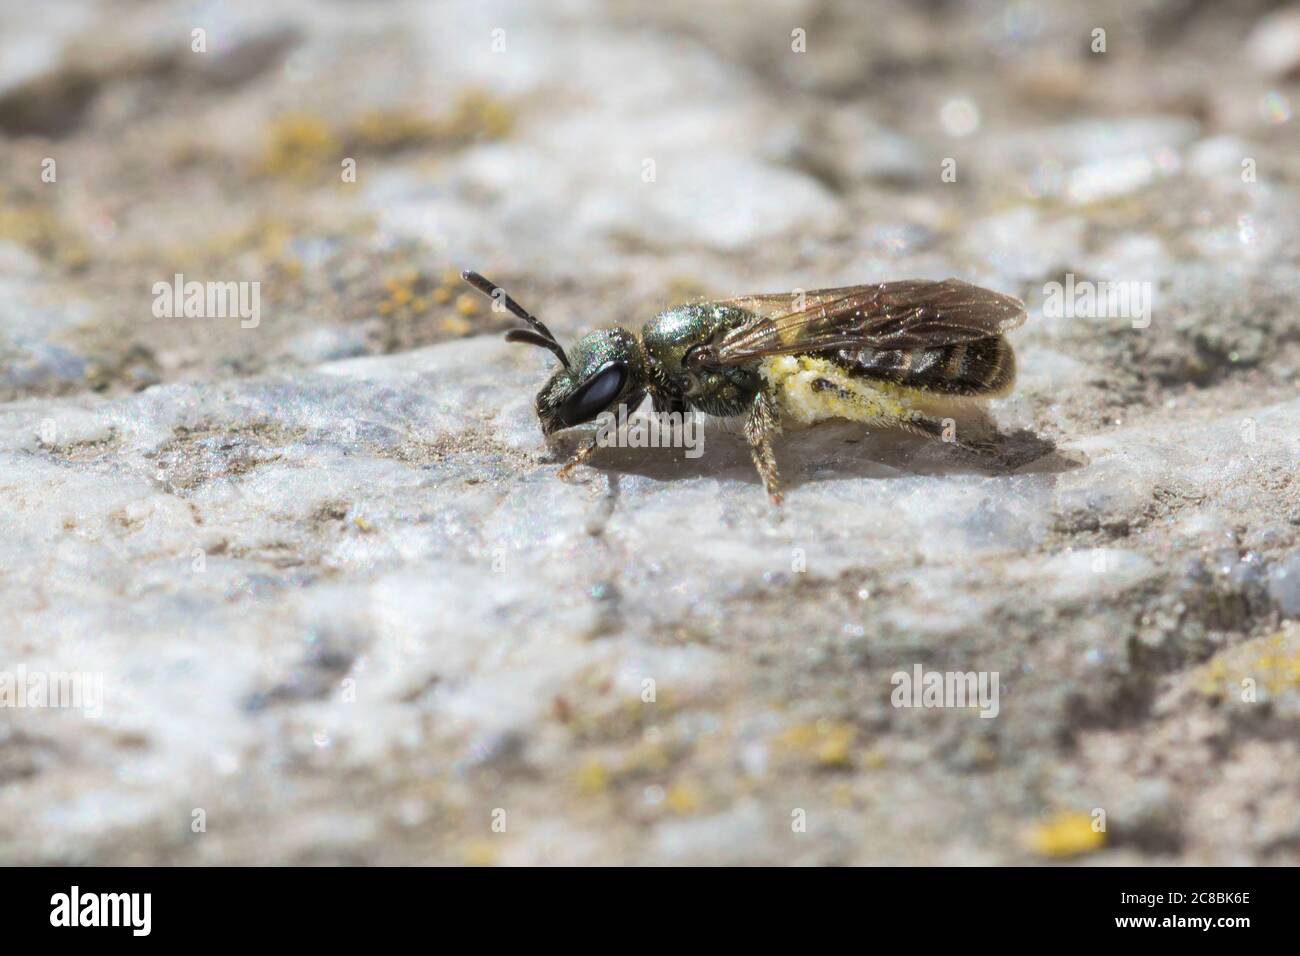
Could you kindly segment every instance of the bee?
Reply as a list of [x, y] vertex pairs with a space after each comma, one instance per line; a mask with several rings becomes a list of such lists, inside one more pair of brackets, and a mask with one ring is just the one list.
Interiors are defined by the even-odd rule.
[[[787, 422], [808, 425], [834, 418], [906, 430], [980, 451], [985, 446], [958, 440], [932, 412], [946, 402], [986, 399], [1008, 395], [1016, 378], [1015, 356], [1005, 334], [1023, 324], [1027, 314], [1021, 300], [955, 279], [894, 281], [789, 294], [762, 294], [676, 306], [647, 321], [638, 335], [620, 326], [584, 334], [566, 351], [547, 328], [493, 282], [469, 270], [462, 278], [529, 326], [507, 331], [506, 340], [547, 348], [561, 364], [536, 396], [535, 406], [544, 436], [589, 422], [623, 404], [630, 413], [649, 395], [657, 412], [698, 412], [721, 417], [745, 416], [744, 431], [756, 469], [774, 505], [783, 501], [772, 441]], [[594, 439], [560, 470], [563, 478], [594, 455]]]

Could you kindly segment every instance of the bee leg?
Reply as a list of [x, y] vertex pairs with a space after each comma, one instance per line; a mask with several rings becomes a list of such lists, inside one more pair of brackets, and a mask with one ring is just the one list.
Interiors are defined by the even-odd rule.
[[561, 480], [568, 481], [574, 469], [586, 463], [593, 455], [598, 447], [595, 438], [585, 445], [564, 465], [559, 469], [558, 476]]
[[780, 432], [779, 416], [771, 400], [762, 391], [754, 398], [744, 432], [750, 446], [753, 461], [772, 503], [779, 506], [783, 501], [775, 458], [771, 443], [772, 436]]

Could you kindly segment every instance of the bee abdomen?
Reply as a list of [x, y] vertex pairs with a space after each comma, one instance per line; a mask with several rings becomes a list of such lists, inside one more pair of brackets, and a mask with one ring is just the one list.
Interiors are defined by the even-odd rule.
[[834, 357], [850, 374], [888, 382], [905, 387], [959, 396], [991, 396], [1004, 393], [1015, 383], [1015, 362], [1013, 350], [1005, 338], [1000, 336], [963, 343], [911, 350], [842, 349]]

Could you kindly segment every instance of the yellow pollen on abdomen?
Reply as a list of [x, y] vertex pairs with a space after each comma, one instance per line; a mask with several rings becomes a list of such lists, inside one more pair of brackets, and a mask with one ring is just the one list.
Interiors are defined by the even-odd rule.
[[790, 419], [803, 424], [838, 418], [862, 422], [897, 423], [911, 421], [917, 414], [903, 391], [886, 383], [870, 383], [863, 379], [850, 377], [845, 371], [828, 360], [809, 356], [786, 355], [768, 358], [762, 364], [759, 371], [784, 414]]

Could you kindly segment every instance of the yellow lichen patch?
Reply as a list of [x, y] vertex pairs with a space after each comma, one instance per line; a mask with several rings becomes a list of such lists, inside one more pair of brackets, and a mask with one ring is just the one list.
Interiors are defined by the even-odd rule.
[[799, 724], [784, 731], [774, 741], [776, 748], [824, 767], [840, 767], [850, 765], [853, 745], [856, 735], [856, 729], [850, 724], [822, 719], [813, 723]]
[[1055, 858], [1074, 856], [1100, 850], [1106, 843], [1106, 832], [1094, 829], [1092, 817], [1087, 813], [1080, 811], [1064, 811], [1031, 826], [1024, 835], [1024, 842], [1027, 849], [1041, 856]]
[[916, 413], [901, 391], [879, 383], [868, 384], [865, 380], [850, 377], [838, 366], [828, 360], [807, 356], [784, 355], [766, 359], [759, 371], [770, 387], [783, 413], [801, 425], [837, 418], [870, 423], [898, 424], [916, 418]]
[[1300, 691], [1300, 628], [1288, 621], [1283, 630], [1251, 640], [1220, 652], [1197, 671], [1193, 677], [1194, 685], [1202, 695], [1228, 701], [1253, 702], [1265, 697]]
[[385, 279], [383, 297], [376, 308], [380, 315], [410, 319], [427, 312], [430, 306], [430, 280], [415, 270], [409, 270], [399, 275]]
[[319, 116], [302, 113], [285, 115], [273, 121], [266, 131], [266, 144], [255, 166], [259, 173], [290, 179], [312, 180], [329, 168], [337, 172], [342, 159], [365, 153], [382, 153], [426, 145], [457, 146], [505, 137], [515, 125], [515, 111], [507, 103], [483, 91], [471, 91], [461, 96], [444, 116], [432, 117], [404, 107], [363, 113], [350, 123], [333, 124]]
[[698, 790], [692, 785], [688, 783], [677, 783], [670, 787], [665, 796], [665, 805], [672, 812], [679, 815], [687, 815], [697, 812], [702, 804], [702, 799]]
[[89, 260], [89, 250], [62, 221], [51, 206], [30, 202], [18, 201], [9, 196], [0, 196], [0, 239], [8, 240], [27, 247], [40, 256], [71, 269], [82, 268]]
[[439, 122], [439, 134], [442, 138], [461, 142], [501, 138], [509, 134], [515, 123], [515, 111], [505, 102], [484, 91], [469, 91], [460, 97], [449, 115]]
[[627, 751], [620, 765], [620, 774], [627, 775], [663, 773], [671, 766], [671, 758], [669, 752], [662, 743], [655, 741], [641, 740]]
[[[446, 270], [436, 278], [415, 269], [410, 269], [385, 279], [380, 299], [373, 305], [377, 315], [391, 320], [388, 330], [393, 347], [429, 340], [428, 332], [436, 329], [449, 336], [464, 336], [474, 332], [483, 314], [482, 305], [475, 294], [464, 291], [464, 283], [457, 272]], [[451, 307], [448, 314], [438, 315], [447, 306]]]
[[480, 840], [469, 844], [463, 848], [462, 857], [465, 865], [483, 867], [496, 865], [499, 857], [498, 848], [495, 844]]
[[304, 271], [301, 261], [294, 259], [283, 258], [277, 260], [273, 260], [267, 265], [278, 274], [289, 280], [298, 281], [302, 279]]
[[267, 130], [266, 145], [258, 165], [259, 170], [267, 174], [297, 179], [311, 178], [326, 166], [331, 165], [340, 158], [341, 142], [329, 124], [321, 118], [305, 114], [293, 114], [276, 119]]
[[582, 743], [626, 743], [635, 739], [636, 743], [623, 763], [630, 766], [643, 750], [648, 754], [664, 751], [665, 744], [646, 732], [672, 717], [680, 703], [661, 688], [652, 706], [640, 694], [611, 697], [612, 687], [609, 675], [596, 667], [583, 681], [584, 687], [578, 699], [585, 699], [585, 706], [574, 709], [572, 728]]
[[430, 118], [414, 111], [399, 109], [374, 111], [362, 115], [353, 124], [349, 139], [362, 149], [381, 151], [388, 151], [406, 148], [427, 142], [436, 137], [440, 126]]
[[575, 782], [579, 790], [586, 795], [596, 795], [603, 794], [608, 788], [610, 784], [610, 773], [603, 763], [596, 758], [592, 757], [585, 760], [576, 774]]

